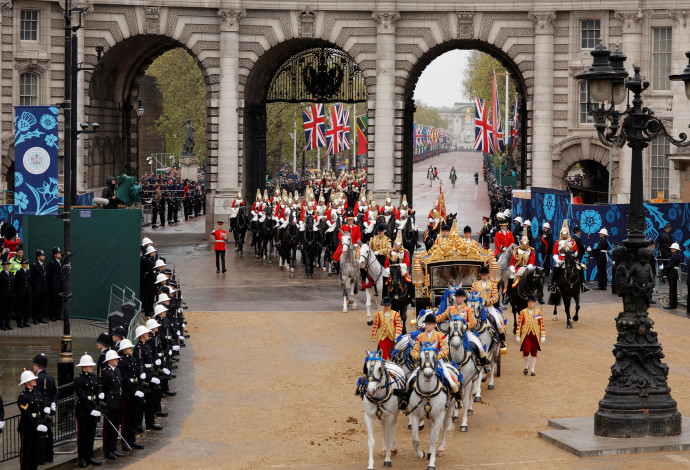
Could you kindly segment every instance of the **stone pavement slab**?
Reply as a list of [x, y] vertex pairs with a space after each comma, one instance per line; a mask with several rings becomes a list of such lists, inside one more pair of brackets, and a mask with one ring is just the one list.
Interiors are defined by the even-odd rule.
[[588, 457], [669, 451], [683, 451], [690, 450], [690, 432], [688, 427], [690, 423], [690, 418], [683, 418], [683, 431], [679, 436], [665, 437], [648, 436], [640, 438], [607, 438], [596, 436], [594, 432], [593, 416], [577, 418], [551, 419], [547, 423], [556, 430], [547, 430], [538, 432], [539, 437], [559, 447], [575, 454], [580, 457]]

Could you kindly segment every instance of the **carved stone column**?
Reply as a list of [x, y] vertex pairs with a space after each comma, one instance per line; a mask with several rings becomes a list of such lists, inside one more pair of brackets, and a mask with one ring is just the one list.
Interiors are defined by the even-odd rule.
[[220, 88], [218, 130], [218, 149], [217, 168], [218, 180], [213, 205], [216, 218], [221, 214], [229, 214], [229, 208], [239, 188], [239, 120], [238, 116], [239, 98], [239, 82], [238, 78], [239, 62], [239, 22], [246, 14], [245, 10], [229, 10], [221, 9], [218, 13], [220, 20]]
[[385, 192], [394, 190], [394, 176], [395, 129], [394, 125], [395, 113], [395, 23], [401, 16], [395, 12], [374, 12], [371, 17], [377, 22], [377, 34], [375, 108], [374, 122], [368, 125], [374, 126], [374, 181], [373, 188], [376, 193], [377, 200], [383, 196]]
[[535, 37], [534, 70], [534, 79], [532, 157], [532, 186], [552, 188], [552, 154], [553, 132], [553, 71], [554, 49], [554, 33], [553, 22], [556, 16], [554, 12], [533, 12], [528, 15], [534, 22]]
[[[614, 17], [622, 22], [622, 36], [621, 50], [627, 57], [626, 64], [640, 63], [644, 56], [642, 54], [642, 45], [641, 22], [644, 14], [639, 10], [632, 11], [623, 11], [614, 13]], [[612, 197], [612, 202], [622, 204], [628, 204], [630, 200], [630, 183], [632, 152], [631, 148], [626, 145], [619, 150], [619, 169], [617, 183], [615, 189], [615, 198]]]

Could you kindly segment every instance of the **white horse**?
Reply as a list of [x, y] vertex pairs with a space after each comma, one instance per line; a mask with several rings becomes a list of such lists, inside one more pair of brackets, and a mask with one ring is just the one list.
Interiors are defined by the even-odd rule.
[[343, 232], [341, 239], [342, 251], [340, 259], [340, 272], [341, 282], [343, 289], [343, 312], [348, 313], [348, 306], [351, 305], [353, 310], [357, 309], [356, 295], [358, 291], [360, 280], [361, 280], [359, 267], [355, 252], [355, 248], [352, 244], [351, 237], [348, 232]]
[[[411, 337], [413, 335], [410, 333], [401, 335], [397, 339], [395, 346], [393, 359], [398, 366], [402, 368], [405, 376], [409, 376], [414, 371], [416, 367], [414, 360], [411, 356], [411, 351], [414, 345], [414, 342]], [[419, 430], [424, 429], [424, 421], [422, 420], [419, 424]], [[409, 418], [408, 429], [412, 429], [411, 418]]]
[[371, 309], [372, 299], [375, 294], [374, 289], [376, 288], [377, 292], [383, 292], [383, 277], [384, 269], [381, 265], [368, 244], [363, 244], [360, 248], [359, 263], [361, 269], [365, 269], [373, 281], [372, 286], [365, 289], [366, 295], [367, 319], [367, 324], [372, 326], [373, 322], [371, 315]]
[[366, 377], [364, 384], [363, 402], [365, 423], [367, 428], [369, 457], [367, 470], [374, 470], [374, 423], [377, 419], [381, 422], [383, 437], [382, 455], [384, 459], [384, 467], [392, 467], [391, 457], [397, 454], [396, 429], [400, 396], [404, 391], [405, 384], [403, 370], [394, 363], [382, 360], [381, 352], [367, 352], [363, 371]]
[[[429, 464], [427, 470], [435, 470], [435, 462], [437, 451], [439, 456], [444, 455], [445, 437], [453, 415], [454, 401], [444, 388], [441, 380], [436, 371], [437, 363], [437, 355], [435, 347], [423, 347], [420, 351], [420, 367], [415, 375], [416, 379], [411, 385], [412, 389], [409, 403], [412, 426], [412, 441], [415, 451], [415, 455], [419, 458], [423, 458], [425, 454], [419, 447], [419, 422], [424, 415], [431, 420], [429, 450], [428, 454]], [[451, 375], [455, 372], [450, 365]]]
[[[480, 388], [481, 369], [478, 364], [473, 358], [469, 346], [464, 340], [467, 329], [467, 323], [455, 314], [448, 322], [448, 332], [449, 358], [459, 366], [463, 379], [462, 401], [464, 409], [460, 429], [461, 433], [468, 431], [468, 415], [473, 415], [473, 403], [472, 399], [475, 394], [479, 392]], [[454, 409], [453, 420], [456, 420], [457, 409]]]
[[[476, 293], [471, 293], [467, 303], [474, 310], [477, 323], [474, 331], [478, 336], [482, 344], [486, 349], [486, 355], [489, 362], [490, 372], [488, 377], [482, 369], [481, 374], [481, 379], [478, 384], [478, 390], [475, 396], [475, 401], [481, 401], [481, 383], [488, 378], [488, 390], [494, 390], [494, 377], [500, 353], [500, 343], [494, 334], [492, 325], [488, 319], [488, 313], [483, 308], [485, 301]], [[487, 318], [483, 320], [483, 309]]]

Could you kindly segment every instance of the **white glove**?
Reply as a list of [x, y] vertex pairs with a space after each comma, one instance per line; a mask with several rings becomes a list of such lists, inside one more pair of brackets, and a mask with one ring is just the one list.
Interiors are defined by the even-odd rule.
[[141, 391], [136, 391], [134, 394], [135, 397], [142, 398], [144, 397], [144, 393]]
[[177, 330], [176, 334], [179, 336], [181, 335], [180, 330]]
[[5, 423], [5, 421], [0, 421], [0, 429], [1, 431], [4, 427]]
[[169, 375], [170, 375], [170, 370], [166, 368], [163, 368], [162, 370], [164, 374]]
[[51, 408], [49, 407], [45, 407], [43, 411], [44, 411], [45, 414], [50, 414], [51, 412]]
[[51, 409], [52, 411], [56, 411], [56, 403], [52, 402], [54, 403], [51, 403]]
[[145, 379], [146, 377], [146, 373], [142, 373], [140, 376], [140, 379]]
[[183, 310], [180, 306], [180, 308], [178, 308], [177, 313], [180, 314], [184, 311]]
[[531, 264], [528, 264], [527, 268], [531, 270], [532, 269], [535, 267]]
[[158, 385], [160, 384], [160, 380], [158, 378], [154, 377], [151, 379], [151, 383], [156, 384], [154, 385]]
[[156, 359], [155, 364], [155, 365], [159, 366], [161, 365], [161, 361], [160, 359]]
[[180, 341], [184, 341], [185, 339], [186, 338], [182, 335], [178, 336], [178, 338]]
[[515, 271], [515, 266], [510, 266], [510, 268], [509, 268], [512, 273], [515, 273], [516, 269]]
[[542, 336], [541, 339], [541, 343], [545, 343], [546, 338], [544, 337], [546, 336]]
[[377, 252], [376, 250], [374, 253], [375, 256], [378, 256], [379, 254], [378, 250]]
[[37, 432], [43, 433], [47, 432], [48, 428], [45, 425], [41, 424], [39, 425], [36, 427]]
[[662, 264], [659, 266], [660, 270], [664, 270], [664, 265]]
[[519, 342], [520, 342], [520, 336], [516, 336], [516, 341]]
[[168, 352], [169, 355], [172, 355], [174, 353], [172, 351], [174, 350], [170, 349]]
[[102, 391], [98, 396], [98, 397], [100, 400], [104, 400], [105, 399], [105, 395]]
[[592, 248], [588, 246], [587, 249], [588, 252], [591, 252], [592, 250]]
[[559, 262], [559, 256], [557, 255], [553, 255], [553, 258], [555, 262]]
[[186, 329], [186, 324], [184, 321], [182, 324], [182, 328], [185, 329]]
[[99, 417], [101, 416], [101, 412], [97, 410], [92, 410], [90, 414], [94, 417]]
[[172, 348], [175, 351], [179, 351], [180, 347], [179, 345], [173, 345]]
[[319, 230], [319, 227], [316, 225], [314, 225], [312, 229], [315, 232]]

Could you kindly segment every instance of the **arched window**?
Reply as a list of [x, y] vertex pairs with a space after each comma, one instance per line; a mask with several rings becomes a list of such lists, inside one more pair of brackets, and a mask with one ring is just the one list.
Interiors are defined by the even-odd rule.
[[27, 72], [20, 75], [20, 105], [37, 105], [39, 96], [39, 78], [37, 74]]

